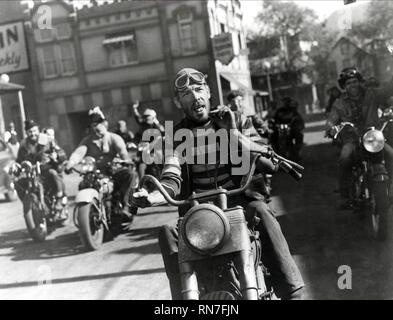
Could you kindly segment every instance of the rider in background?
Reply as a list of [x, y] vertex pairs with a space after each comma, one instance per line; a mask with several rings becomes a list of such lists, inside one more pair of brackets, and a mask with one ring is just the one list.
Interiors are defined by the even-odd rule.
[[[261, 194], [265, 197], [265, 201], [270, 202], [271, 184], [270, 175], [264, 175], [260, 173], [254, 177], [253, 181], [254, 185], [254, 188], [257, 188]], [[232, 90], [227, 96], [227, 100], [229, 104], [231, 111], [244, 115], [244, 96], [242, 90]], [[268, 136], [268, 123], [262, 120], [257, 114], [247, 119], [249, 125], [252, 125], [261, 137], [261, 140], [264, 144], [268, 144], [269, 141]]]
[[135, 137], [132, 131], [130, 130], [128, 130], [126, 121], [122, 120], [119, 120], [117, 123], [117, 129], [113, 132], [115, 133], [123, 138], [123, 139], [126, 144], [129, 143], [133, 142], [133, 141]]
[[142, 140], [143, 133], [145, 130], [152, 129], [157, 129], [163, 134], [161, 135], [165, 135], [165, 130], [163, 126], [158, 121], [156, 112], [152, 109], [146, 109], [143, 113], [143, 115], [140, 114], [138, 109], [139, 105], [139, 101], [135, 102], [137, 103], [134, 103], [132, 107], [133, 107], [135, 118], [140, 127], [140, 128], [135, 136], [135, 140], [137, 144], [138, 143]]
[[[65, 152], [59, 146], [54, 144], [52, 140], [45, 134], [40, 134], [39, 125], [32, 120], [27, 120], [25, 123], [26, 138], [21, 143], [17, 157], [16, 162], [20, 164], [24, 161], [30, 161], [34, 166], [38, 161], [41, 165], [41, 170], [43, 179], [44, 187], [53, 189], [56, 197], [56, 210], [61, 213], [63, 206], [62, 202], [65, 195], [65, 187], [61, 173], [60, 165], [67, 159]], [[16, 185], [18, 195], [22, 202], [24, 198], [24, 192], [26, 189], [25, 180], [21, 178]]]
[[242, 91], [240, 90], [232, 90], [227, 96], [227, 100], [229, 104], [229, 106], [232, 111], [236, 111], [242, 113], [244, 112], [244, 96]]
[[[73, 167], [82, 161], [84, 157], [89, 156], [96, 160], [97, 168], [104, 173], [111, 174], [110, 169], [113, 161], [117, 156], [122, 160], [130, 161], [129, 155], [127, 151], [125, 143], [119, 135], [108, 131], [108, 123], [99, 106], [89, 111], [89, 121], [90, 133], [84, 138], [76, 149], [71, 155], [67, 163], [66, 169], [66, 173], [69, 173]], [[129, 201], [128, 203], [130, 188], [134, 178], [133, 172], [128, 168], [122, 168], [113, 174], [114, 188], [114, 193], [119, 192], [122, 200], [124, 208], [123, 213], [128, 217], [129, 207]]]
[[[291, 138], [295, 140], [295, 154], [298, 155], [303, 144], [303, 131], [305, 127], [304, 121], [298, 110], [299, 103], [295, 100], [288, 97], [284, 97], [281, 102], [282, 102], [282, 106], [277, 110], [273, 118], [276, 124], [288, 124], [290, 127], [290, 132]], [[277, 137], [273, 138], [277, 140]]]
[[[152, 109], [147, 109], [143, 112], [143, 116], [138, 112], [139, 103], [138, 101], [132, 105], [133, 107], [135, 118], [140, 127], [138, 131], [135, 136], [135, 143], [138, 144], [142, 141], [143, 134], [146, 130], [155, 129], [160, 131], [162, 137], [166, 136], [165, 135], [165, 130], [163, 126], [158, 121], [156, 112]], [[147, 164], [143, 162], [142, 157], [142, 153], [140, 150], [138, 153], [138, 158], [140, 159], [138, 163], [138, 169], [139, 177], [144, 177], [145, 173], [148, 168]]]
[[[378, 108], [386, 105], [388, 99], [393, 91], [393, 80], [384, 88], [365, 87], [364, 78], [360, 72], [354, 67], [343, 69], [338, 78], [338, 83], [340, 87], [345, 92], [334, 103], [326, 122], [326, 135], [333, 138], [335, 134], [334, 127], [342, 122], [349, 122], [353, 123], [356, 129], [360, 132], [369, 127], [378, 125]], [[354, 159], [354, 154], [356, 147], [358, 137], [353, 130], [345, 130], [340, 135], [339, 178], [339, 184], [341, 200], [340, 208], [345, 209], [350, 208], [351, 205], [349, 196], [351, 169]]]

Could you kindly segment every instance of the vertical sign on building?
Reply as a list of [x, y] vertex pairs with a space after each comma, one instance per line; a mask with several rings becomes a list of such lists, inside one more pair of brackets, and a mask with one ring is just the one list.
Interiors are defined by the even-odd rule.
[[219, 61], [225, 65], [227, 65], [233, 60], [235, 56], [234, 51], [232, 35], [231, 33], [223, 33], [216, 36], [212, 39], [214, 55], [215, 59]]
[[0, 74], [7, 73], [11, 73], [28, 69], [28, 60], [24, 30], [23, 22], [16, 22], [12, 23], [0, 25]]

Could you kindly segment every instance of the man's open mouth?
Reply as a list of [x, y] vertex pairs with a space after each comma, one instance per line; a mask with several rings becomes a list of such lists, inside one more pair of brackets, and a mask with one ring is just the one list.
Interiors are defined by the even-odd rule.
[[205, 106], [204, 105], [200, 105], [198, 104], [193, 107], [193, 111], [197, 113], [198, 114], [203, 113], [205, 109]]

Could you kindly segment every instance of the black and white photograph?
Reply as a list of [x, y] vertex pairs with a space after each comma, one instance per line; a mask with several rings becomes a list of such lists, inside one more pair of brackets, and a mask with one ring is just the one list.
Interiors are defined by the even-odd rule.
[[[393, 292], [393, 1], [371, 0], [0, 0], [0, 300], [107, 300], [148, 301], [152, 306], [142, 314], [158, 319], [203, 318], [206, 314], [233, 319], [246, 311], [239, 300], [392, 300]], [[199, 305], [187, 304], [183, 300], [202, 300]]]

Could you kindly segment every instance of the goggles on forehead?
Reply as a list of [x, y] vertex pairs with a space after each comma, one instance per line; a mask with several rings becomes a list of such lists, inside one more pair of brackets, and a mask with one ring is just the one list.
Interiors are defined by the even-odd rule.
[[190, 85], [190, 80], [197, 84], [201, 84], [206, 83], [206, 77], [203, 73], [199, 72], [189, 72], [191, 73], [186, 73], [178, 77], [175, 81], [175, 88], [178, 90], [183, 90], [188, 86]]

